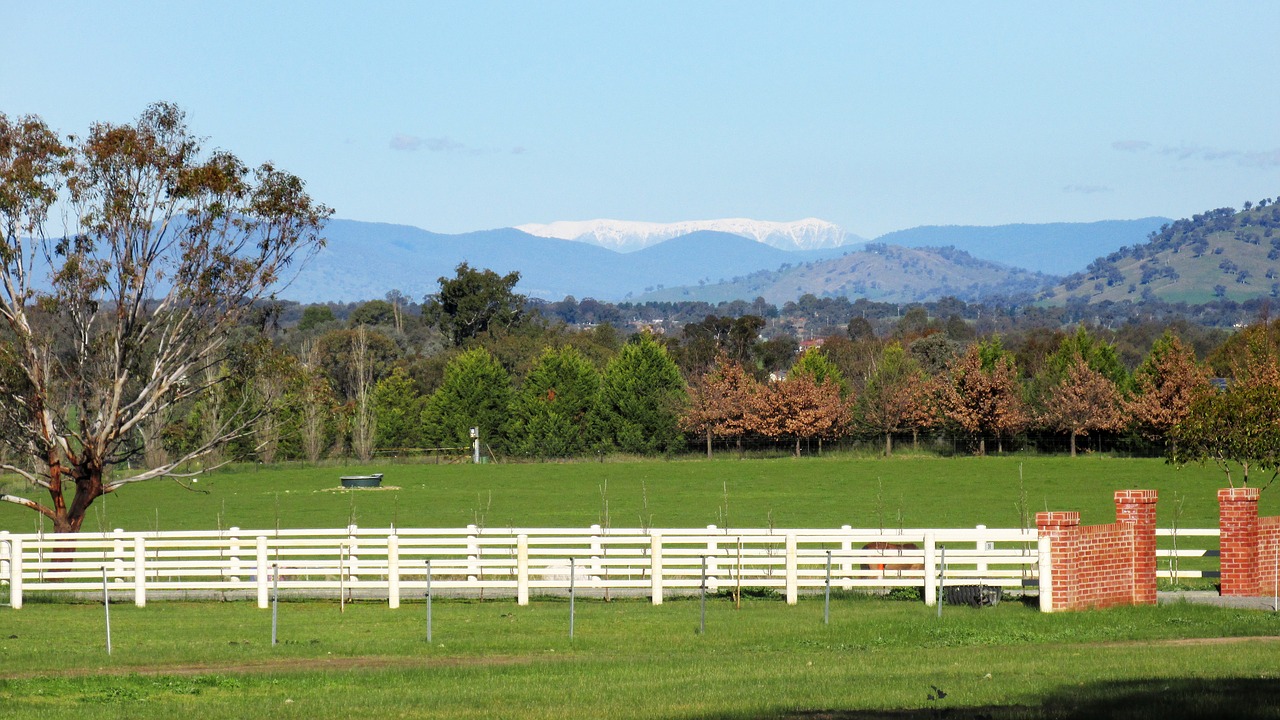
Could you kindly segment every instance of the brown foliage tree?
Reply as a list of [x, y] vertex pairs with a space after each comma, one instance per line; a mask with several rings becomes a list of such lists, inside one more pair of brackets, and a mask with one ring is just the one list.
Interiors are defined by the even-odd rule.
[[1050, 389], [1049, 398], [1042, 420], [1051, 427], [1070, 433], [1070, 450], [1072, 458], [1077, 455], [1076, 438], [1092, 431], [1116, 430], [1123, 426], [1123, 416], [1120, 410], [1120, 396], [1113, 382], [1097, 371], [1090, 368], [1084, 357], [1076, 356], [1062, 381]]
[[712, 457], [712, 437], [736, 438], [740, 444], [742, 436], [753, 429], [755, 413], [761, 386], [743, 367], [724, 352], [717, 354], [714, 367], [695, 379], [689, 387], [689, 405], [681, 420], [682, 429], [705, 436], [707, 457]]
[[834, 437], [849, 423], [849, 406], [842, 397], [839, 385], [835, 382], [820, 383], [807, 375], [800, 375], [767, 386], [760, 395], [754, 419], [754, 429], [761, 434], [776, 439], [790, 438], [795, 440], [795, 456], [800, 457], [801, 441]]
[[940, 380], [938, 390], [938, 406], [943, 418], [977, 439], [978, 454], [985, 455], [985, 436], [990, 435], [1000, 436], [1017, 432], [1027, 424], [1028, 414], [1021, 396], [1017, 370], [1013, 360], [1007, 353], [1000, 354], [991, 361], [988, 367], [984, 366], [981, 344], [973, 344], [955, 363], [946, 377]]
[[1194, 401], [1211, 390], [1207, 369], [1197, 363], [1192, 349], [1184, 344], [1175, 334], [1167, 333], [1154, 343], [1147, 358], [1134, 374], [1135, 388], [1134, 396], [1124, 401], [1123, 406], [1133, 426], [1148, 439], [1171, 442], [1170, 430], [1186, 418]]

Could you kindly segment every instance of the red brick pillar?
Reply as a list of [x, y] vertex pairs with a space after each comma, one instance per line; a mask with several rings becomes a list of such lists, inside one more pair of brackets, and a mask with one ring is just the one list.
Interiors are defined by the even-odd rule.
[[1075, 511], [1052, 511], [1036, 513], [1037, 528], [1040, 538], [1049, 538], [1051, 562], [1050, 575], [1052, 599], [1050, 610], [1054, 611], [1074, 609], [1077, 595], [1079, 563], [1080, 523], [1079, 513]]
[[1259, 594], [1258, 535], [1258, 510], [1259, 488], [1242, 487], [1219, 489], [1218, 494], [1220, 509], [1220, 554], [1221, 576], [1220, 594], [1224, 596], [1254, 596]]
[[1116, 492], [1114, 496], [1117, 522], [1131, 525], [1134, 534], [1132, 563], [1133, 571], [1133, 603], [1137, 605], [1156, 604], [1156, 512], [1157, 490], [1125, 490]]

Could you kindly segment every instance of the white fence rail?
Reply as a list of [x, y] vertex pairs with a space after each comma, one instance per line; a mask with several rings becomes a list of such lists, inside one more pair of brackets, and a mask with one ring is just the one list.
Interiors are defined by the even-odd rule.
[[1177, 528], [1177, 530], [1162, 528], [1157, 530], [1157, 578], [1170, 580], [1175, 583], [1190, 579], [1216, 579], [1220, 577], [1219, 548], [1220, 529], [1216, 528], [1206, 529]]
[[144, 606], [148, 597], [255, 596], [259, 607], [267, 608], [272, 584], [277, 581], [282, 594], [297, 597], [359, 597], [385, 599], [393, 609], [408, 592], [420, 597], [430, 579], [433, 593], [515, 597], [521, 605], [533, 594], [563, 593], [569, 586], [571, 569], [578, 593], [647, 595], [657, 605], [668, 595], [697, 593], [705, 581], [708, 592], [738, 588], [773, 588], [794, 605], [800, 592], [824, 588], [829, 577], [832, 589], [921, 587], [927, 604], [936, 602], [939, 576], [947, 584], [1029, 587], [1038, 583], [1041, 554], [1035, 530], [967, 529], [916, 529], [890, 533], [861, 529], [731, 529], [543, 528], [372, 529], [352, 527], [328, 530], [243, 530], [147, 533], [126, 532], [43, 535], [0, 533], [0, 584], [8, 584], [9, 605], [20, 609], [26, 595], [102, 591], [104, 570], [109, 591]]

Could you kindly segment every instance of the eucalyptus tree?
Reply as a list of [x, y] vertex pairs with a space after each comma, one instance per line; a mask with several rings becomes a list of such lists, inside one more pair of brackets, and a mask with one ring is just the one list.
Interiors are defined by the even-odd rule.
[[[0, 494], [0, 500], [25, 506], [49, 518], [58, 532], [77, 532], [93, 500], [132, 483], [165, 476], [232, 438], [248, 435], [263, 406], [242, 403], [223, 412], [216, 433], [138, 473], [113, 473], [112, 469], [142, 455], [141, 429], [224, 380], [226, 374], [204, 371], [224, 365], [237, 327], [298, 262], [323, 244], [320, 234], [332, 210], [312, 200], [300, 179], [267, 163], [252, 169], [226, 150], [204, 151], [179, 108], [162, 103], [149, 106], [133, 124], [96, 123], [83, 138], [58, 136], [39, 117], [0, 118], [0, 315], [4, 336], [0, 349], [0, 438], [15, 459], [0, 466], [27, 479], [32, 490], [48, 497]], [[63, 217], [63, 227], [50, 233], [49, 216]]]

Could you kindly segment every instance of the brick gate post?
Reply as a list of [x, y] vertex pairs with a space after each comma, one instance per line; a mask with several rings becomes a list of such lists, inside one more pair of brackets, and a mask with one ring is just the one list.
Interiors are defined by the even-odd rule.
[[1251, 596], [1259, 594], [1258, 533], [1258, 488], [1242, 487], [1219, 489], [1218, 494], [1220, 509], [1220, 595], [1225, 596]]
[[1117, 522], [1130, 524], [1133, 529], [1133, 604], [1156, 604], [1156, 505], [1158, 495], [1156, 490], [1125, 490], [1116, 492], [1114, 496]]

